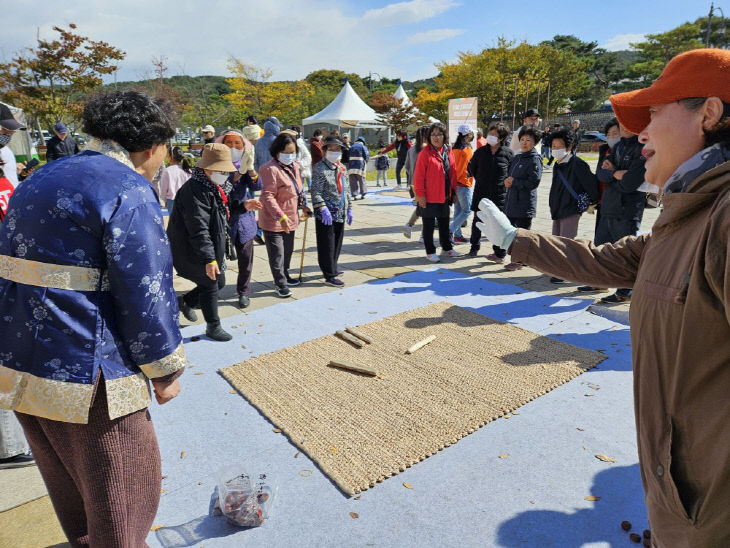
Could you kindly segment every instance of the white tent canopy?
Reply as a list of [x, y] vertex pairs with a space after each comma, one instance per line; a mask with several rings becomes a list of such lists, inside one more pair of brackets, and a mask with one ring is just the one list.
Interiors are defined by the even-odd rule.
[[[412, 105], [412, 102], [405, 91], [400, 81], [398, 83], [398, 87], [394, 93], [393, 92], [393, 97], [400, 101], [403, 106], [408, 106]], [[439, 120], [429, 115], [429, 122], [434, 123], [439, 121]], [[416, 109], [417, 112], [421, 112], [417, 108]]]
[[329, 124], [341, 127], [382, 128], [386, 126], [377, 120], [377, 113], [360, 98], [347, 80], [342, 89], [332, 102], [321, 111], [303, 120], [303, 125], [324, 124]]

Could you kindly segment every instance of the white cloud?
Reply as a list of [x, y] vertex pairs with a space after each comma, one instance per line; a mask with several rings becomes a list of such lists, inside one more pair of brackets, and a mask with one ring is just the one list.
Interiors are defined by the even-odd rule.
[[644, 41], [646, 35], [641, 33], [630, 33], [626, 34], [622, 34], [614, 36], [604, 43], [599, 46], [609, 51], [619, 51], [632, 49], [630, 45], [632, 43], [636, 43]]
[[390, 4], [382, 8], [367, 10], [362, 18], [362, 22], [368, 24], [375, 24], [379, 26], [392, 26], [413, 23], [432, 18], [445, 12], [459, 4], [452, 0], [410, 0], [406, 1]]
[[409, 44], [421, 44], [438, 42], [444, 40], [458, 36], [466, 32], [462, 29], [433, 29], [427, 31], [419, 32], [412, 35], [405, 41]]

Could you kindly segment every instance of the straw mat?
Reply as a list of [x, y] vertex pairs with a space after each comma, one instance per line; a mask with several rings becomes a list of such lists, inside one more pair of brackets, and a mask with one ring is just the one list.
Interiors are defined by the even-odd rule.
[[[221, 369], [223, 376], [316, 463], [345, 494], [354, 495], [434, 454], [489, 422], [542, 395], [591, 368], [605, 358], [602, 354], [556, 341], [442, 301], [357, 327], [375, 341], [360, 350], [332, 334]], [[377, 378], [327, 366], [332, 359], [357, 363], [378, 369]], [[431, 335], [437, 336], [433, 342], [408, 356], [405, 349]]]

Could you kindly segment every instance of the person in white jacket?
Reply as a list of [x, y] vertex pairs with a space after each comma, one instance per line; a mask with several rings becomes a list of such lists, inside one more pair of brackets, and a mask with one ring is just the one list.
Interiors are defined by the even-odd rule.
[[523, 125], [517, 128], [513, 133], [509, 146], [515, 155], [521, 153], [518, 135], [523, 127], [532, 127], [539, 130], [540, 124], [540, 116], [537, 109], [529, 108], [523, 115]]
[[312, 175], [312, 159], [308, 144], [304, 140], [301, 135], [301, 126], [293, 126], [293, 128], [297, 133], [296, 139], [298, 150], [296, 159], [300, 166], [301, 177], [304, 185], [309, 189]]

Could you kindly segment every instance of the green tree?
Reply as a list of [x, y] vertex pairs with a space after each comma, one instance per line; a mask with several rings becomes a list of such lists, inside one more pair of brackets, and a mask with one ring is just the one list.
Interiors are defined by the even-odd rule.
[[52, 41], [38, 38], [36, 48], [27, 47], [9, 62], [0, 65], [0, 89], [3, 99], [23, 109], [40, 123], [47, 126], [59, 121], [74, 122], [80, 119], [83, 107], [81, 101], [84, 95], [102, 85], [102, 76], [113, 73], [118, 67], [112, 62], [122, 60], [126, 53], [102, 41], [94, 41], [76, 32], [77, 26], [71, 22], [68, 30], [54, 25], [53, 30], [60, 36]]
[[409, 128], [427, 123], [428, 117], [420, 112], [417, 107], [411, 103], [402, 102], [397, 99], [390, 93], [386, 91], [379, 91], [373, 94], [369, 104], [378, 114], [378, 121], [395, 131]]

